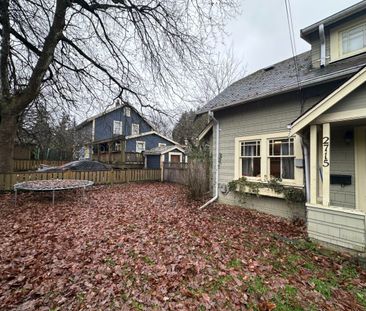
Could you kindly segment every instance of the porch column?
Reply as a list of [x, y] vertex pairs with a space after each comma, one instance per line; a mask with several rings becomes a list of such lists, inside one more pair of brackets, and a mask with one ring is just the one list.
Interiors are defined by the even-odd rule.
[[311, 125], [310, 130], [310, 203], [312, 204], [316, 204], [317, 202], [317, 194], [318, 184], [317, 186], [318, 178], [318, 155], [317, 148], [318, 150], [317, 139], [317, 125]]
[[323, 126], [323, 139], [322, 143], [323, 147], [323, 159], [322, 163], [323, 169], [323, 206], [329, 206], [330, 204], [330, 144], [331, 140], [330, 135], [330, 124], [328, 123], [324, 123]]

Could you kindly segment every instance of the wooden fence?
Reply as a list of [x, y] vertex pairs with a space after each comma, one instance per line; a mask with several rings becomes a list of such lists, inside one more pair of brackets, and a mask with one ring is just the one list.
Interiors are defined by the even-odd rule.
[[161, 181], [161, 169], [129, 169], [127, 170], [99, 171], [69, 171], [58, 173], [34, 172], [23, 172], [4, 174], [0, 174], [0, 191], [8, 191], [13, 189], [14, 184], [25, 181], [36, 180], [63, 179], [69, 179], [88, 180], [92, 181], [96, 184], [110, 184], [110, 185], [122, 183], [141, 181]]
[[70, 161], [59, 161], [39, 160], [14, 160], [14, 171], [18, 172], [21, 171], [33, 171], [38, 169], [41, 164], [43, 164], [51, 166], [60, 166]]
[[181, 163], [165, 162], [163, 165], [163, 180], [169, 182], [177, 183], [185, 185], [187, 184], [187, 172], [188, 164], [186, 163]]

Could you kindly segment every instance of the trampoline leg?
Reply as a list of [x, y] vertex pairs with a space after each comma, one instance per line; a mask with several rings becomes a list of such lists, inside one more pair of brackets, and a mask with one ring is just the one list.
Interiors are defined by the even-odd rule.
[[52, 193], [52, 205], [54, 208], [55, 194], [55, 190], [53, 190]]

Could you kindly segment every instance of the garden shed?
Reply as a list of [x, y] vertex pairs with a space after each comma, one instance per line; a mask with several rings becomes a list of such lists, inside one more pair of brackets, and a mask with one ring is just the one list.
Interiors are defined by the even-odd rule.
[[180, 146], [174, 145], [172, 146], [161, 146], [144, 151], [145, 161], [145, 167], [150, 169], [155, 168], [162, 168], [164, 163], [187, 163], [187, 157], [184, 149]]

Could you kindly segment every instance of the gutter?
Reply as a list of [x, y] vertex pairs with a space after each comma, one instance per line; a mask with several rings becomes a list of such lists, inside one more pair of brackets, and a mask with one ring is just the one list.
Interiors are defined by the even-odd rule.
[[214, 197], [200, 207], [199, 206], [199, 210], [201, 210], [217, 200], [219, 195], [218, 183], [219, 179], [219, 130], [220, 132], [219, 125], [219, 121], [214, 117], [214, 113], [211, 111], [207, 112], [212, 119], [215, 125], [216, 133], [216, 141], [215, 160], [215, 172], [213, 177], [215, 178], [215, 190]]

